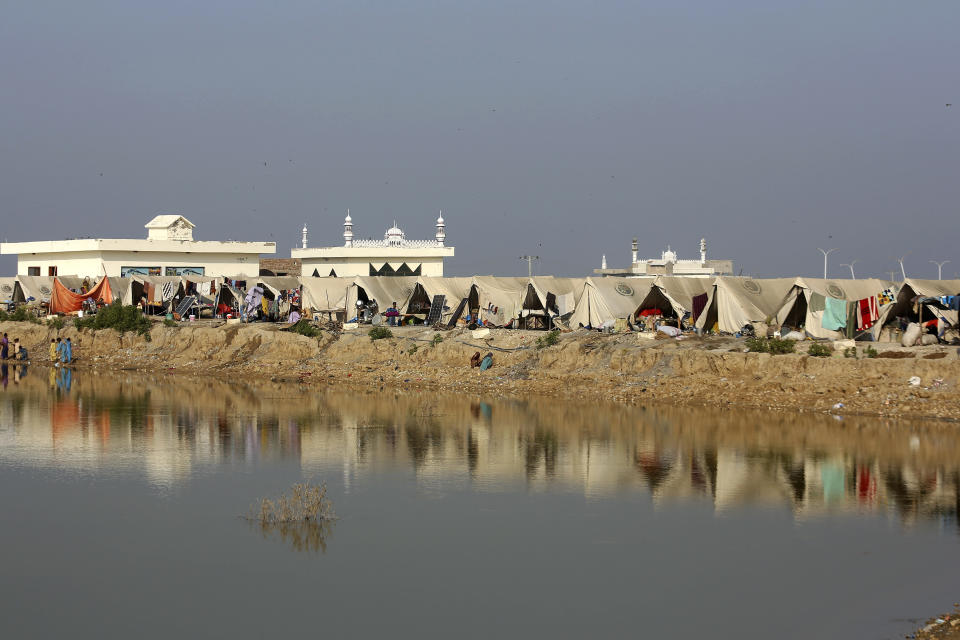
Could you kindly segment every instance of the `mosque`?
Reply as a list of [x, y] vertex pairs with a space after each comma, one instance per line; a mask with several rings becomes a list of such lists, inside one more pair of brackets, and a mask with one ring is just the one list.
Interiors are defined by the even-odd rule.
[[454, 256], [454, 247], [446, 245], [445, 223], [441, 212], [436, 221], [435, 239], [409, 240], [396, 223], [385, 232], [383, 240], [375, 239], [354, 239], [353, 220], [348, 209], [343, 225], [343, 245], [334, 247], [308, 247], [308, 226], [302, 228], [301, 247], [291, 250], [291, 258], [300, 261], [302, 276], [336, 276], [341, 277], [364, 276], [443, 276], [443, 259]]
[[733, 260], [725, 260], [707, 259], [705, 238], [701, 238], [699, 247], [700, 251], [700, 259], [679, 259], [677, 254], [668, 245], [667, 250], [662, 252], [660, 258], [638, 259], [638, 239], [634, 236], [632, 244], [631, 266], [625, 269], [608, 269], [605, 254], [602, 258], [600, 269], [594, 269], [596, 275], [628, 277], [665, 275], [678, 276], [706, 277], [720, 275], [730, 275], [733, 271]]

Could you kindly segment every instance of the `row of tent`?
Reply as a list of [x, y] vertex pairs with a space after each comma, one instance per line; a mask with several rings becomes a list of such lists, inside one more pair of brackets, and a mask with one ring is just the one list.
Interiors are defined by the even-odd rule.
[[[425, 319], [436, 296], [445, 296], [440, 321], [446, 323], [470, 316], [496, 326], [548, 328], [554, 319], [562, 319], [569, 327], [600, 327], [622, 318], [635, 318], [646, 310], [658, 309], [665, 317], [688, 318], [701, 330], [734, 333], [753, 323], [802, 328], [813, 338], [839, 338], [845, 332], [824, 328], [824, 311], [815, 304], [817, 297], [854, 303], [870, 299], [878, 300], [876, 315], [868, 330], [857, 337], [877, 338], [881, 327], [896, 318], [941, 318], [956, 327], [957, 311], [935, 301], [960, 295], [960, 280], [922, 280], [909, 278], [902, 282], [873, 279], [752, 278], [725, 276], [703, 278], [670, 276], [623, 278], [498, 277], [492, 276], [454, 277], [300, 277], [288, 276], [248, 278], [240, 282], [222, 278], [187, 275], [183, 276], [141, 276], [109, 278], [114, 298], [131, 305], [149, 293], [158, 304], [181, 297], [187, 292], [199, 292], [213, 306], [241, 307], [248, 288], [260, 287], [268, 300], [294, 290], [300, 295], [300, 306], [306, 313], [345, 321], [356, 315], [356, 307], [375, 300], [382, 311], [395, 302], [401, 315]], [[21, 276], [0, 279], [0, 302], [48, 301], [53, 288], [53, 277]], [[79, 278], [66, 276], [57, 278], [69, 289], [79, 289], [84, 282]]]

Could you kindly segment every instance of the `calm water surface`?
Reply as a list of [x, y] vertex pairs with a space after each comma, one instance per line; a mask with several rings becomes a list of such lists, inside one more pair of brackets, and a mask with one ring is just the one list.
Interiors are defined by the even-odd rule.
[[[889, 423], [880, 420], [569, 404], [553, 400], [528, 402], [390, 393], [351, 395], [276, 385], [259, 387], [162, 377], [107, 376], [4, 368], [0, 405], [0, 638], [68, 636], [72, 638], [269, 637], [306, 634], [339, 637], [517, 637], [902, 638], [917, 618], [948, 608], [960, 595], [960, 490], [960, 438], [954, 425]], [[258, 497], [276, 495], [303, 478], [326, 483], [340, 518], [331, 528], [264, 529], [241, 518]]]

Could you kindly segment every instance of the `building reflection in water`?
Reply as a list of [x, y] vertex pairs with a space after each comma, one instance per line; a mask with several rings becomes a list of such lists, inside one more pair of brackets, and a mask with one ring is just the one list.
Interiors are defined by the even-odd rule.
[[[717, 512], [749, 506], [790, 508], [799, 519], [837, 512], [889, 513], [908, 525], [920, 519], [936, 519], [956, 527], [960, 493], [960, 439], [948, 424], [906, 425], [873, 419], [748, 412], [637, 408], [566, 403], [555, 400], [495, 401], [422, 394], [360, 394], [326, 393], [279, 384], [257, 386], [206, 381], [127, 376], [111, 377], [51, 369], [50, 380], [21, 375], [0, 394], [0, 460], [89, 471], [118, 471], [145, 475], [157, 485], [174, 486], [205, 466], [267, 464], [279, 460], [298, 461], [306, 475], [340, 475], [347, 490], [367, 474], [406, 473], [431, 492], [464, 486], [481, 492], [513, 489], [574, 491], [594, 498], [617, 492], [643, 492], [657, 505], [694, 500], [710, 501]], [[292, 544], [319, 545], [292, 532], [279, 533]]]

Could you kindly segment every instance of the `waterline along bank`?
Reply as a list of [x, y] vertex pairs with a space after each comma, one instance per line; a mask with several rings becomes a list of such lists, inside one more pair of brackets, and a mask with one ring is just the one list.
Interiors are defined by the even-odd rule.
[[[298, 381], [306, 385], [368, 389], [437, 390], [484, 396], [546, 396], [598, 401], [776, 409], [928, 419], [960, 420], [960, 366], [956, 346], [934, 345], [904, 349], [892, 343], [875, 343], [878, 357], [864, 357], [864, 351], [831, 352], [827, 357], [793, 354], [746, 353], [746, 340], [730, 337], [696, 337], [648, 339], [633, 333], [607, 335], [579, 330], [559, 335], [555, 344], [547, 345], [543, 332], [494, 329], [480, 334], [464, 329], [440, 332], [420, 327], [391, 328], [391, 337], [373, 341], [365, 331], [322, 331], [310, 338], [269, 324], [202, 326], [189, 324], [173, 327], [156, 323], [146, 336], [107, 330], [78, 329], [68, 324], [60, 329], [32, 323], [0, 322], [0, 329], [27, 346], [32, 365], [48, 366], [47, 348], [52, 337], [72, 338], [76, 368], [105, 371], [136, 370], [231, 380]], [[491, 353], [493, 366], [484, 372], [471, 366], [471, 357]]]

